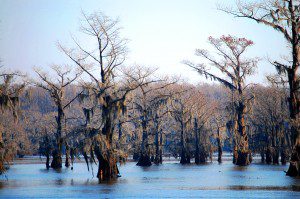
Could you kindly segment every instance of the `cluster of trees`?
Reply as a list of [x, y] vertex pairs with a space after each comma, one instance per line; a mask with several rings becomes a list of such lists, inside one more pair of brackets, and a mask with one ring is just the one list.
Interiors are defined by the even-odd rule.
[[218, 76], [211, 72], [205, 64], [196, 64], [186, 60], [182, 62], [207, 78], [219, 82], [219, 85], [191, 85], [174, 78], [156, 76], [154, 69], [137, 66], [130, 68], [124, 66], [127, 50], [126, 46], [127, 40], [121, 37], [118, 22], [100, 13], [87, 14], [83, 13], [81, 32], [93, 41], [94, 47], [84, 46], [75, 37], [73, 49], [60, 44], [59, 49], [73, 62], [72, 66], [52, 66], [52, 75], [41, 70], [35, 69], [38, 79], [29, 81], [20, 80], [24, 77], [19, 73], [10, 73], [0, 70], [0, 105], [2, 113], [0, 117], [0, 172], [5, 171], [5, 167], [16, 155], [21, 156], [28, 154], [40, 154], [46, 156], [46, 168], [62, 168], [64, 156], [66, 168], [73, 165], [75, 158], [83, 157], [87, 164], [88, 169], [94, 162], [98, 167], [97, 176], [100, 181], [118, 177], [119, 173], [117, 163], [125, 161], [130, 154], [139, 166], [149, 166], [153, 163], [162, 164], [164, 154], [171, 154], [175, 157], [180, 157], [180, 164], [190, 164], [193, 157], [196, 164], [204, 163], [211, 159], [214, 152], [218, 152], [218, 162], [222, 163], [222, 154], [224, 145], [232, 151], [234, 164], [244, 166], [251, 164], [253, 154], [259, 153], [263, 162], [279, 164], [279, 156], [283, 165], [290, 160], [290, 166], [287, 175], [299, 176], [300, 155], [299, 114], [300, 110], [299, 91], [299, 74], [298, 70], [299, 60], [299, 2], [291, 0], [276, 0], [258, 4], [250, 4], [238, 3], [237, 10], [223, 9], [234, 16], [248, 18], [271, 27], [281, 32], [290, 44], [292, 58], [285, 63], [273, 62], [278, 70], [278, 75], [268, 76], [269, 85], [246, 84], [246, 79], [255, 72], [259, 58], [246, 58], [245, 53], [254, 43], [250, 40], [229, 35], [218, 38], [209, 37], [208, 41], [217, 52], [215, 56], [203, 49], [197, 49], [196, 54], [224, 75]]

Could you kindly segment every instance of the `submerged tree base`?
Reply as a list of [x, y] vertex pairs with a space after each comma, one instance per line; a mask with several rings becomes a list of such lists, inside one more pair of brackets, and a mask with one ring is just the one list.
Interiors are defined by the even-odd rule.
[[196, 153], [195, 156], [195, 164], [202, 164], [206, 163], [207, 159], [207, 157], [206, 153], [202, 151], [203, 152]]
[[136, 165], [139, 166], [151, 166], [152, 165], [151, 160], [149, 155], [141, 154], [138, 162]]
[[112, 180], [117, 178], [118, 176], [119, 178], [119, 172], [116, 158], [113, 157], [111, 152], [109, 152], [106, 154], [101, 154], [99, 150], [95, 150], [99, 165], [98, 168], [97, 178], [99, 179], [99, 182], [104, 181]]
[[296, 177], [300, 176], [300, 145], [298, 145], [297, 147], [296, 145], [296, 149], [293, 152], [291, 156], [290, 165], [288, 171], [287, 170], [286, 175], [292, 177]]
[[238, 151], [237, 153], [237, 157], [235, 157], [236, 162], [235, 163], [236, 165], [241, 166], [245, 166], [249, 165], [252, 161], [252, 159], [250, 151], [242, 152], [244, 151]]
[[59, 169], [62, 168], [62, 158], [61, 154], [60, 154], [57, 152], [53, 152], [53, 159], [51, 163], [51, 168], [55, 169]]
[[183, 164], [190, 164], [190, 157], [184, 150], [181, 155], [180, 163]]

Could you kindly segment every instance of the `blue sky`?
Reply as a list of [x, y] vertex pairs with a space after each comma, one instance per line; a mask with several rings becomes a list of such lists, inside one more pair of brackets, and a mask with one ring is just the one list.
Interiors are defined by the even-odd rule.
[[[216, 0], [106, 0], [48, 0], [0, 0], [0, 56], [6, 68], [20, 70], [33, 75], [32, 67], [37, 66], [47, 70], [51, 64], [59, 64], [70, 63], [68, 59], [56, 48], [57, 41], [68, 46], [72, 46], [70, 34], [80, 38], [79, 23], [81, 9], [88, 13], [100, 11], [111, 17], [119, 17], [123, 35], [130, 40], [128, 46], [130, 50], [126, 64], [139, 64], [151, 67], [158, 67], [161, 74], [178, 75], [191, 82], [205, 81], [205, 79], [180, 62], [185, 59], [201, 62], [201, 60], [193, 55], [196, 48], [211, 49], [206, 40], [210, 36], [217, 37], [228, 34], [251, 39], [256, 44], [248, 52], [248, 56], [278, 59], [282, 55], [287, 54], [286, 43], [282, 35], [272, 29], [248, 20], [235, 18], [216, 9], [216, 4], [221, 3], [229, 6], [234, 4], [235, 0]], [[266, 61], [262, 61], [259, 66], [258, 71], [249, 81], [260, 83], [264, 82], [264, 74], [275, 73], [274, 67]], [[80, 43], [88, 43], [87, 40]]]

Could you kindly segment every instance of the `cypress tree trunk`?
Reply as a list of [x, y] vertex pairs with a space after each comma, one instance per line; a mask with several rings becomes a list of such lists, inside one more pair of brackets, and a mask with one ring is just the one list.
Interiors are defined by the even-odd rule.
[[162, 153], [161, 155], [162, 151], [161, 148], [160, 144], [161, 146], [159, 139], [159, 135], [158, 131], [156, 131], [155, 140], [155, 154], [154, 163], [157, 164], [161, 164], [162, 162], [161, 157], [162, 159]]
[[107, 153], [105, 154], [99, 150], [98, 146], [96, 149], [95, 147], [95, 153], [99, 163], [97, 175], [97, 177], [99, 180], [99, 182], [106, 181], [119, 177], [119, 172], [117, 164], [117, 160], [114, 156], [113, 151], [109, 149], [107, 149]]
[[50, 153], [48, 152], [46, 152], [46, 169], [49, 169], [50, 167]]
[[278, 127], [273, 127], [272, 130], [272, 156], [273, 164], [279, 164], [279, 156], [278, 141]]
[[292, 67], [287, 70], [290, 91], [289, 96], [289, 101], [290, 119], [292, 120], [291, 131], [293, 148], [290, 161], [290, 165], [286, 175], [294, 177], [296, 176], [300, 176], [300, 136], [299, 123], [300, 115], [299, 117], [300, 111], [300, 101], [299, 97], [300, 93], [299, 89], [300, 83], [298, 72], [300, 56], [299, 35], [299, 31], [300, 31], [298, 23], [296, 19], [298, 19], [297, 12], [294, 8], [293, 1], [290, 1], [288, 7], [291, 14], [291, 18], [292, 36], [292, 51], [293, 63]]
[[3, 129], [0, 123], [0, 175], [5, 171], [4, 160], [4, 143], [3, 141], [2, 132]]
[[[286, 175], [293, 177], [300, 176], [300, 137], [299, 124], [296, 123], [299, 122], [300, 105], [299, 96], [299, 80], [297, 80], [297, 76], [296, 72], [298, 67], [299, 67], [298, 57], [297, 58], [297, 62], [294, 68], [296, 68], [294, 70], [290, 70], [288, 74], [289, 79], [290, 91], [289, 103], [290, 115], [291, 120], [292, 118], [291, 133], [291, 138], [293, 146], [293, 148], [290, 160], [290, 165]], [[299, 55], [299, 47], [297, 47], [297, 56], [300, 56]]]
[[65, 167], [69, 167], [70, 165], [70, 159], [69, 161], [70, 153], [70, 149], [68, 144], [66, 142], [66, 154]]
[[139, 153], [139, 152], [134, 151], [133, 155], [133, 159], [134, 161], [138, 161], [140, 156]]
[[161, 131], [160, 134], [160, 143], [159, 156], [159, 162], [161, 165], [163, 160], [162, 155], [162, 150], [163, 150], [162, 146], [163, 140], [163, 135]]
[[261, 163], [265, 163], [265, 152], [263, 148], [262, 148], [260, 153], [261, 157]]
[[104, 181], [105, 181], [117, 178], [119, 176], [119, 172], [117, 164], [117, 157], [115, 157], [115, 154], [113, 149], [112, 148], [112, 138], [113, 132], [112, 121], [113, 111], [114, 111], [111, 106], [111, 99], [110, 97], [106, 97], [105, 99], [107, 106], [105, 104], [103, 107], [102, 117], [104, 120], [104, 125], [102, 129], [102, 134], [105, 135], [105, 139], [100, 141], [101, 142], [96, 145], [95, 144], [94, 150], [99, 163], [97, 176], [99, 180], [99, 182]]
[[272, 162], [272, 150], [271, 146], [268, 146], [266, 152], [266, 162], [267, 164], [271, 164]]
[[63, 140], [59, 139], [56, 147], [53, 151], [52, 155], [53, 157], [51, 164], [51, 168], [56, 169], [62, 168], [62, 155], [61, 151], [62, 145], [62, 141]]
[[52, 154], [53, 158], [53, 159], [51, 163], [51, 167], [55, 169], [63, 168], [62, 167], [62, 146], [63, 142], [62, 135], [62, 120], [64, 116], [63, 109], [61, 105], [58, 105], [58, 110], [56, 120], [57, 124], [56, 141], [56, 145], [54, 150]]
[[288, 160], [288, 149], [287, 151], [286, 147], [282, 147], [281, 152], [281, 161], [282, 165], [286, 165], [286, 164]]
[[190, 164], [190, 156], [188, 150], [187, 152], [186, 143], [185, 130], [184, 125], [182, 120], [181, 125], [181, 156], [180, 163], [183, 164]]
[[195, 117], [194, 121], [194, 125], [195, 141], [195, 148], [196, 146], [195, 153], [195, 164], [200, 164], [200, 153], [199, 138], [199, 132], [197, 120]]
[[237, 147], [237, 152], [236, 165], [242, 166], [246, 166], [250, 164], [251, 162], [251, 154], [249, 148], [248, 140], [248, 136], [246, 132], [245, 121], [245, 108], [246, 108], [243, 101], [241, 99], [239, 102], [239, 105], [237, 109], [237, 113], [238, 119], [237, 118], [238, 127], [238, 131], [240, 135], [240, 141], [238, 149]]
[[148, 138], [147, 125], [147, 121], [146, 112], [144, 112], [144, 115], [142, 123], [143, 132], [142, 141], [140, 156], [138, 161], [137, 166], [150, 166], [152, 165], [151, 161], [150, 154], [148, 147]]
[[279, 164], [279, 151], [277, 147], [273, 147], [273, 159], [272, 157], [273, 161], [273, 164]]
[[220, 137], [220, 130], [218, 127], [217, 131], [218, 137], [217, 136], [218, 150], [218, 162], [221, 163], [222, 163], [222, 145]]
[[159, 130], [158, 123], [158, 118], [157, 113], [154, 119], [155, 131], [155, 154], [154, 161], [152, 161], [156, 164], [161, 164], [162, 162], [162, 158], [161, 141], [163, 141], [159, 139], [162, 139], [162, 136], [158, 136], [161, 134]]

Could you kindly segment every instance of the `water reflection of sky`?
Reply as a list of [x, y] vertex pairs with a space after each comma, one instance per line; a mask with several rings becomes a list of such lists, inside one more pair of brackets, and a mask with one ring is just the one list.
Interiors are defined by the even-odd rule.
[[[93, 177], [92, 172], [88, 172], [85, 163], [78, 163], [74, 165], [74, 170], [64, 169], [57, 171], [44, 169], [44, 164], [32, 164], [14, 165], [6, 174], [8, 181], [4, 176], [0, 177], [0, 198], [37, 197], [74, 198], [84, 198], [88, 197], [95, 198], [127, 198], [134, 197], [139, 198], [152, 197], [156, 198], [169, 197], [175, 198], [186, 197], [201, 197], [205, 198], [209, 197], [228, 198], [232, 197], [247, 198], [267, 197], [272, 198], [287, 198], [296, 197], [300, 198], [300, 179], [295, 179], [285, 176], [284, 170], [286, 170], [288, 166], [253, 164], [247, 167], [238, 167], [227, 161], [220, 165], [216, 163], [211, 163], [203, 165], [190, 165], [184, 166], [174, 162], [167, 162], [159, 166], [154, 165], [147, 168], [138, 167], [133, 163], [129, 162], [121, 166], [120, 171], [123, 176], [114, 182], [98, 184], [97, 178]], [[94, 166], [94, 177], [97, 168]]]

